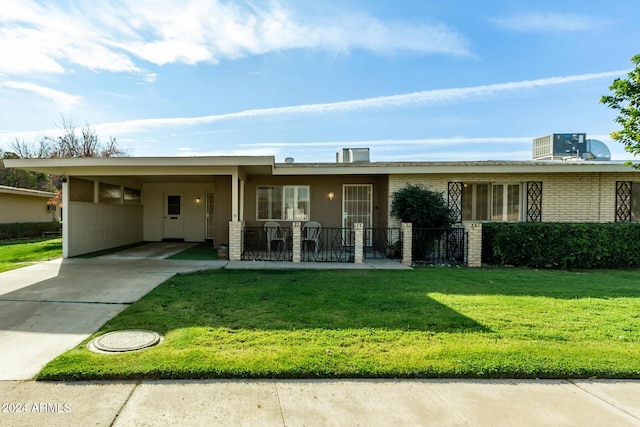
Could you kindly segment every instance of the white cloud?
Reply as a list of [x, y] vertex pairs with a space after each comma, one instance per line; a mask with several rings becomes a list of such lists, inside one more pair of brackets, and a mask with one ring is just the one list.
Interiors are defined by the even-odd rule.
[[542, 32], [573, 31], [582, 31], [589, 30], [602, 25], [603, 21], [600, 20], [596, 21], [588, 17], [572, 14], [550, 13], [537, 13], [518, 14], [507, 17], [497, 18], [490, 20], [507, 29], [524, 32]]
[[476, 137], [472, 138], [466, 137], [452, 137], [450, 138], [405, 139], [369, 140], [337, 141], [329, 142], [271, 142], [261, 143], [239, 144], [240, 147], [284, 148], [334, 147], [389, 147], [406, 146], [410, 147], [427, 146], [440, 146], [470, 144], [500, 144], [531, 143], [534, 137]]
[[63, 111], [68, 111], [76, 105], [81, 103], [83, 99], [81, 96], [73, 95], [50, 88], [30, 83], [11, 81], [0, 81], [0, 87], [22, 90], [27, 91], [48, 99], [57, 104], [58, 108]]
[[354, 49], [363, 49], [379, 53], [402, 51], [459, 55], [469, 55], [466, 39], [443, 25], [416, 25], [403, 22], [386, 22], [368, 15], [343, 14], [339, 16], [305, 17], [273, 0], [253, 3], [194, 0], [177, 2], [171, 1], [134, 0], [90, 2], [70, 1], [63, 6], [29, 0], [20, 1], [0, 0], [0, 74], [64, 73], [72, 64], [89, 69], [143, 74], [149, 82], [149, 76], [134, 61], [144, 60], [157, 65], [172, 63], [196, 64], [202, 62], [215, 62], [288, 49], [316, 48], [342, 52]]
[[501, 93], [518, 92], [536, 88], [562, 85], [618, 76], [626, 74], [629, 70], [618, 70], [609, 72], [553, 77], [531, 80], [493, 84], [469, 87], [432, 90], [411, 93], [329, 103], [246, 110], [233, 113], [187, 118], [153, 118], [101, 124], [96, 126], [100, 131], [109, 134], [142, 131], [165, 126], [185, 126], [200, 125], [233, 119], [308, 114], [322, 114], [336, 112], [358, 111], [363, 109], [437, 105], [490, 97]]

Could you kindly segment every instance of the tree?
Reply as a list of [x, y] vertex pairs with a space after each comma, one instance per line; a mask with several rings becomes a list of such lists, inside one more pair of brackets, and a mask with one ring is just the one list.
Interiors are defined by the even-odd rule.
[[419, 185], [406, 185], [408, 186], [395, 192], [392, 197], [391, 214], [404, 222], [411, 222], [415, 228], [438, 228], [450, 226], [453, 222], [451, 213], [442, 193], [433, 192]]
[[613, 94], [602, 96], [600, 102], [613, 109], [618, 111], [619, 115], [615, 118], [615, 122], [622, 126], [621, 130], [611, 132], [611, 138], [625, 145], [625, 150], [633, 154], [634, 156], [640, 154], [640, 54], [631, 57], [631, 61], [636, 67], [627, 74], [627, 78], [616, 78], [609, 88]]
[[74, 120], [63, 116], [59, 124], [61, 131], [60, 136], [45, 136], [33, 143], [29, 143], [15, 139], [9, 146], [19, 158], [54, 158], [99, 157], [125, 157], [129, 155], [129, 150], [120, 148], [115, 138], [111, 137], [107, 143], [101, 142], [95, 130], [86, 123], [79, 131], [77, 125]]
[[[33, 158], [61, 158], [84, 157], [127, 157], [130, 150], [120, 148], [115, 138], [111, 137], [107, 143], [101, 142], [95, 130], [86, 123], [80, 130], [72, 119], [62, 116], [59, 125], [61, 132], [59, 136], [45, 136], [31, 143], [22, 140], [16, 139], [9, 144], [11, 151], [0, 150], [0, 159]], [[57, 177], [17, 170], [10, 170], [5, 168], [2, 162], [0, 162], [0, 185], [6, 185], [16, 187], [49, 191], [62, 188]]]

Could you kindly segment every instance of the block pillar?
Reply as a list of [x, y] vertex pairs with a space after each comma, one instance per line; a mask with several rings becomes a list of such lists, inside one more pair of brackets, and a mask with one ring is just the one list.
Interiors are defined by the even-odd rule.
[[301, 222], [292, 222], [292, 262], [301, 262], [301, 246], [302, 242], [301, 229]]
[[402, 239], [402, 264], [408, 266], [412, 266], [412, 243], [413, 239], [412, 234], [412, 223], [401, 223]]
[[239, 261], [242, 259], [243, 245], [243, 238], [244, 221], [229, 221], [229, 261]]
[[464, 227], [468, 234], [467, 247], [467, 267], [482, 267], [482, 223], [465, 223]]
[[355, 233], [354, 254], [354, 264], [362, 264], [364, 261], [364, 223], [355, 223], [354, 226]]

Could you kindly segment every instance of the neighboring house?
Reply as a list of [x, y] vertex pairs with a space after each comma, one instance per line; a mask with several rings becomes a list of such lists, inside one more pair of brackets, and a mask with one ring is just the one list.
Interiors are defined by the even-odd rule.
[[216, 246], [223, 244], [241, 247], [247, 243], [247, 229], [260, 230], [268, 220], [287, 228], [314, 220], [326, 228], [349, 229], [361, 222], [365, 229], [399, 228], [401, 223], [390, 215], [391, 195], [408, 184], [420, 184], [432, 190], [444, 193], [459, 222], [465, 225], [486, 221], [549, 221], [594, 222], [640, 221], [640, 171], [620, 162], [602, 161], [532, 161], [368, 162], [367, 156], [347, 155], [333, 163], [275, 163], [274, 158], [265, 156], [219, 157], [30, 159], [4, 160], [7, 167], [64, 176], [67, 181], [63, 185], [64, 225], [63, 254], [67, 257], [141, 241], [160, 241], [164, 239], [182, 239], [193, 242], [212, 240]]
[[56, 193], [5, 186], [0, 186], [0, 223], [23, 223], [60, 221], [60, 211], [56, 205], [47, 203], [54, 197]]

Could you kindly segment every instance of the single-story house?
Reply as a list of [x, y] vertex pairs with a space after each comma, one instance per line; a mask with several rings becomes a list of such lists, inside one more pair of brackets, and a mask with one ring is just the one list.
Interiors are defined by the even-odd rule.
[[[291, 159], [279, 164], [270, 156], [74, 158], [70, 159], [26, 159], [4, 160], [7, 167], [63, 176], [64, 225], [63, 256], [68, 257], [142, 241], [160, 241], [164, 239], [183, 239], [190, 242], [212, 241], [215, 246], [229, 245], [230, 257], [238, 259], [253, 244], [267, 250], [270, 255], [275, 243], [296, 251], [298, 238], [305, 238], [303, 227], [310, 222], [326, 229], [343, 230], [326, 239], [341, 240], [342, 246], [353, 246], [353, 237], [344, 234], [358, 223], [364, 230], [364, 246], [373, 245], [373, 239], [365, 230], [376, 229], [401, 229], [400, 221], [390, 215], [391, 195], [408, 184], [419, 184], [444, 194], [458, 222], [468, 229], [471, 225], [489, 221], [609, 222], [624, 221], [640, 221], [640, 171], [621, 162], [541, 160], [519, 161], [381, 162], [367, 161], [368, 156], [346, 155], [331, 163], [296, 163]], [[265, 230], [274, 223], [286, 230], [284, 236]], [[307, 237], [309, 245], [317, 253], [318, 237]], [[343, 150], [346, 154], [363, 152]], [[396, 244], [394, 236], [387, 244]]]
[[60, 220], [60, 211], [56, 205], [48, 202], [56, 196], [56, 193], [0, 185], [0, 224], [19, 223], [50, 222]]

